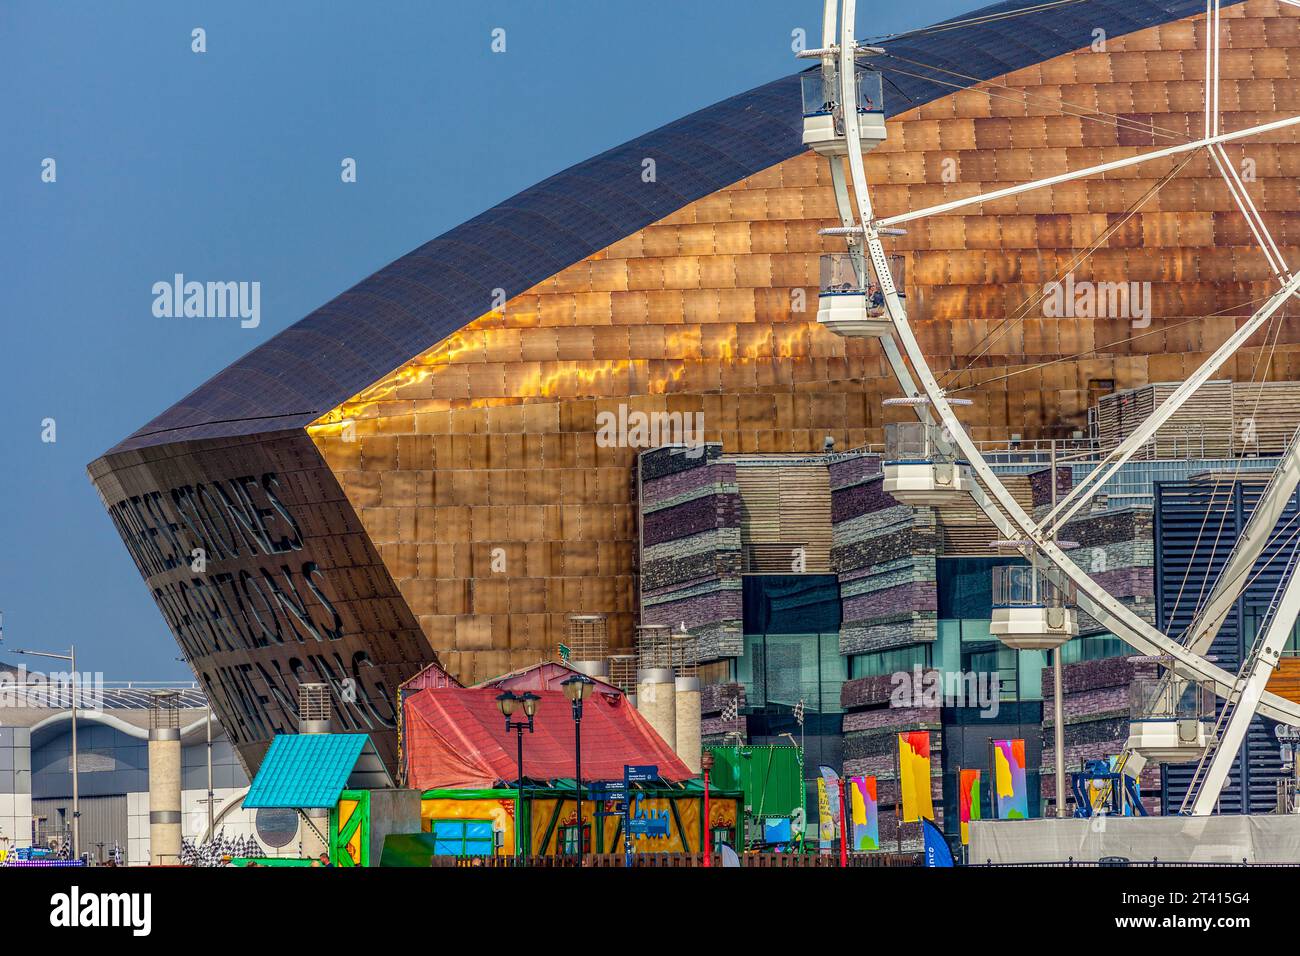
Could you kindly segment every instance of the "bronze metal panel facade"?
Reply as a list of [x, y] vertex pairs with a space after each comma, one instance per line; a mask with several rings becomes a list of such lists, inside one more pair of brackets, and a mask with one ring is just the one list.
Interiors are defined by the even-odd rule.
[[[843, 449], [882, 439], [883, 400], [897, 391], [875, 342], [841, 339], [816, 326], [816, 252], [842, 248], [816, 231], [836, 222], [826, 162], [808, 152], [693, 203], [515, 297], [339, 407], [309, 429], [449, 670], [470, 682], [552, 655], [570, 613], [607, 613], [613, 650], [630, 648], [634, 618], [634, 446], [598, 442], [599, 421], [645, 413], [701, 414], [704, 440], [721, 442], [726, 452], [814, 452], [828, 435]], [[1216, 171], [1199, 156], [1160, 192], [1140, 202], [1175, 163], [1161, 161], [911, 224], [893, 246], [907, 258], [909, 312], [932, 365], [976, 403], [962, 412], [977, 440], [1063, 436], [1086, 427], [1086, 407], [1104, 391], [1186, 377], [1273, 284]], [[881, 216], [1193, 138], [1202, 124], [1203, 17], [1110, 39], [1104, 53], [1083, 49], [932, 102], [890, 121], [888, 142], [866, 158]], [[1270, 0], [1226, 8], [1224, 129], [1282, 116], [1300, 81], [1300, 50], [1274, 48], [1267, 37], [1295, 23]], [[1228, 148], [1235, 161], [1253, 160], [1252, 192], [1288, 253], [1300, 239], [1295, 179], [1300, 147], [1291, 131]], [[1148, 316], [1057, 317], [1024, 305], [1068, 270], [1081, 282], [1149, 282]], [[1284, 330], [1268, 371], [1274, 379], [1300, 375], [1297, 333]], [[1266, 346], [1260, 341], [1238, 354], [1221, 376], [1249, 378]], [[1121, 117], [1060, 115], [1063, 102]], [[1112, 228], [1089, 261], [1074, 260]]]

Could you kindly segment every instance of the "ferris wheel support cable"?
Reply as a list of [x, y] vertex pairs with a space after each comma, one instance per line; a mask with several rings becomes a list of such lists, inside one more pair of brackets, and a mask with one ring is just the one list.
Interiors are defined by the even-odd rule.
[[[1274, 316], [1264, 334], [1266, 349], [1260, 349], [1256, 354], [1249, 381], [1253, 385], [1259, 374], [1261, 385], [1268, 380], [1270, 366], [1282, 325], [1279, 316]], [[1170, 614], [1171, 619], [1176, 618], [1191, 575], [1195, 559], [1200, 550], [1213, 509], [1207, 507], [1202, 515], [1190, 556], [1179, 584], [1178, 592], [1175, 596]], [[1216, 588], [1221, 574], [1211, 583], [1208, 573], [1199, 576], [1196, 599], [1191, 614], [1193, 621], [1200, 613], [1207, 596], [1207, 587], [1213, 584]], [[1246, 421], [1253, 421], [1257, 415], [1263, 395], [1263, 389], [1255, 389], [1255, 398]], [[1225, 508], [1219, 511], [1218, 525], [1213, 535], [1216, 541], [1222, 536], [1229, 510]], [[1245, 456], [1237, 456], [1232, 472], [1232, 481], [1239, 480]]]
[[1050, 361], [1027, 365], [1022, 368], [968, 384], [949, 388], [948, 394], [959, 393], [1063, 363], [1094, 355], [1100, 352], [1154, 335], [1159, 335], [1186, 325], [1201, 322], [1206, 318], [1216, 317], [1265, 300], [1266, 296], [1243, 302], [1231, 307], [1210, 313], [1206, 316], [1197, 316], [1121, 339], [1090, 349], [1055, 358]]
[[[1212, 814], [1232, 765], [1236, 759], [1264, 689], [1292, 632], [1296, 618], [1300, 611], [1300, 580], [1294, 552], [1286, 570], [1280, 598], [1275, 596], [1263, 634], [1258, 635], [1244, 666], [1234, 693], [1226, 699], [1218, 721], [1224, 727], [1215, 736], [1198, 766], [1183, 804], [1195, 817]], [[1210, 765], [1202, 771], [1207, 757]]]
[[1290, 275], [1290, 269], [1257, 208], [1250, 198], [1243, 181], [1222, 146], [1218, 144], [1209, 151], [1228, 188], [1230, 194], [1247, 222], [1263, 252], [1275, 277], [1282, 281]]
[[[1141, 652], [1169, 656], [1180, 673], [1212, 684], [1219, 696], [1228, 696], [1237, 682], [1237, 677], [1188, 651], [1146, 622], [1089, 577], [1044, 533], [995, 476], [956, 417], [931, 371], [908, 323], [875, 227], [894, 222], [874, 222], [865, 176], [857, 108], [844, 109], [848, 161], [866, 241], [890, 318], [903, 348], [941, 424], [969, 462], [979, 480], [996, 499], [996, 504], [974, 487], [971, 496], [1005, 537], [1026, 536], [1033, 539], [1038, 549], [1070, 579], [1079, 592], [1079, 606]], [[840, 29], [840, 102], [856, 105], [853, 28], [855, 0], [843, 0]], [[1300, 726], [1300, 705], [1264, 691], [1260, 697], [1260, 709], [1272, 718]], [[1243, 132], [1224, 134], [1224, 138], [1240, 138], [1263, 130], [1300, 124], [1300, 116]], [[1154, 153], [1105, 166], [1117, 169], [1153, 158]], [[1171, 156], [1208, 143], [1203, 141], [1190, 147], [1175, 147], [1164, 152]], [[895, 218], [894, 223], [920, 217], [923, 213]], [[964, 206], [983, 200], [979, 196], [960, 203]], [[1076, 178], [1087, 171], [1068, 175], [1060, 181]], [[1046, 179], [1027, 188], [1050, 184]]]
[[[959, 90], [985, 95], [990, 98], [1008, 99], [1027, 106], [1052, 109], [1065, 115], [1129, 131], [1147, 133], [1182, 142], [1189, 140], [1186, 134], [1149, 123], [1143, 123], [1120, 114], [1094, 109], [1064, 100], [1033, 96], [1026, 91], [1001, 83], [910, 58], [885, 49], [883, 57], [954, 77], [966, 82], [956, 83], [939, 80], [933, 77], [882, 64], [876, 67], [882, 72], [891, 72]], [[990, 89], [1004, 89], [1007, 93], [993, 93]]]
[[[1238, 172], [1229, 159], [1220, 142], [1210, 152], [1234, 199], [1280, 282], [1290, 276], [1290, 269], [1250, 196]], [[1221, 0], [1207, 0], [1206, 20], [1205, 135], [1209, 137], [1220, 132], [1221, 124], [1220, 95], [1221, 31]]]
[[[842, 227], [847, 229], [857, 227], [857, 221], [849, 194], [844, 165], [837, 157], [831, 156], [829, 160], [833, 192]], [[892, 336], [881, 338], [882, 349], [892, 372], [907, 397], [916, 397], [921, 394]], [[836, 49], [836, 40], [837, 0], [824, 0], [822, 49]], [[933, 421], [927, 406], [916, 406], [916, 414], [923, 423]], [[834, 56], [823, 57], [823, 74], [835, 68]], [[866, 275], [859, 271], [858, 276], [860, 287], [865, 288]], [[853, 58], [854, 50], [850, 45], [848, 52], [851, 64], [856, 62]], [[853, 115], [856, 124], [856, 110], [852, 110]], [[850, 249], [854, 248], [855, 243], [850, 241]], [[856, 98], [849, 101], [840, 101], [856, 103]], [[864, 262], [861, 268], [864, 272], [866, 267]]]
[[1167, 158], [1219, 143], [1233, 142], [1265, 133], [1300, 125], [1300, 116], [1293, 116], [1239, 130], [1223, 133], [1096, 165], [1021, 184], [972, 195], [933, 206], [879, 219], [874, 222], [875, 227], [892, 226], [930, 216], [942, 214], [973, 205], [1010, 197], [1045, 187], [1102, 174], [1157, 159]]
[[1172, 168], [1125, 211], [1124, 215], [1110, 223], [1087, 247], [1076, 254], [1066, 266], [1056, 271], [1051, 281], [1044, 283], [1040, 289], [1020, 304], [1013, 313], [1002, 320], [979, 343], [980, 349], [962, 368], [950, 370], [945, 373], [941, 383], [945, 388], [974, 367], [976, 362], [985, 356], [992, 347], [1028, 315], [1029, 311], [1047, 296], [1052, 285], [1071, 272], [1136, 215], [1138, 211], [1184, 168], [1196, 154], [1189, 154]]
[[1217, 135], [1220, 131], [1220, 43], [1221, 39], [1220, 18], [1220, 0], [1211, 0], [1213, 8], [1213, 51], [1212, 118], [1211, 133]]
[[[887, 361], [906, 397], [913, 398], [922, 395], [894, 339], [891, 334], [880, 340]], [[861, 230], [856, 225], [845, 177], [844, 167], [837, 157], [831, 157], [830, 162], [832, 184], [837, 205], [844, 228], [853, 228], [860, 238]], [[928, 405], [916, 405], [916, 413], [921, 422], [933, 422]], [[865, 288], [867, 276], [859, 271], [858, 276], [860, 287]], [[857, 247], [851, 240], [850, 249]], [[864, 271], [866, 267], [864, 262], [860, 268]]]
[[1207, 31], [1205, 49], [1205, 67], [1204, 90], [1205, 98], [1204, 121], [1204, 136], [1208, 137], [1213, 134], [1212, 111], [1213, 106], [1211, 92], [1213, 81], [1213, 68], [1212, 51], [1208, 33], [1214, 4], [1214, 0], [1206, 0], [1206, 17]]
[[1206, 653], [1241, 593], [1253, 578], [1249, 574], [1268, 543], [1277, 522], [1285, 511], [1300, 480], [1300, 429], [1296, 430], [1283, 457], [1279, 460], [1269, 484], [1233, 548], [1204, 606], [1193, 618], [1187, 629], [1187, 648], [1198, 654]]
[[1107, 455], [1102, 466], [1089, 473], [1042, 519], [1045, 530], [1058, 528], [1071, 518], [1090, 498], [1093, 493], [1116, 473], [1155, 433], [1219, 368], [1233, 354], [1300, 289], [1300, 274], [1288, 280], [1282, 288], [1271, 296], [1268, 302], [1226, 340], [1219, 347], [1191, 376], [1183, 381], [1129, 436]]
[[1044, 3], [1011, 11], [937, 24], [931, 27], [873, 38], [873, 42], [879, 42], [931, 35], [971, 26], [977, 26], [992, 22], [1021, 17], [1057, 7], [1079, 3], [1086, 0], [1051, 0]]
[[[1170, 613], [1170, 619], [1176, 617], [1190, 577], [1195, 558], [1199, 554], [1212, 511], [1208, 507], [1202, 515], [1201, 522]], [[1267, 381], [1269, 368], [1281, 330], [1282, 321], [1272, 320], [1264, 335], [1269, 347], [1267, 351], [1261, 350], [1256, 356], [1249, 383], [1254, 384], [1256, 375], [1262, 371], [1261, 385]], [[1208, 573], [1201, 576], [1191, 617], [1194, 621], [1200, 614], [1207, 598], [1207, 588], [1211, 583]], [[1220, 509], [1218, 524], [1213, 536], [1216, 542], [1222, 536], [1228, 516], [1228, 508]], [[1263, 395], [1263, 388], [1256, 390], [1254, 402], [1247, 421], [1253, 421], [1257, 415]], [[1232, 481], [1238, 481], [1241, 475], [1245, 456], [1237, 456], [1232, 472]], [[1214, 581], [1210, 593], [1225, 579], [1222, 570]], [[1273, 482], [1265, 491], [1266, 497], [1272, 493]], [[1270, 522], [1266, 531], [1273, 528], [1277, 518]], [[1240, 537], [1233, 550], [1242, 543]], [[1275, 467], [1273, 476], [1278, 475]]]

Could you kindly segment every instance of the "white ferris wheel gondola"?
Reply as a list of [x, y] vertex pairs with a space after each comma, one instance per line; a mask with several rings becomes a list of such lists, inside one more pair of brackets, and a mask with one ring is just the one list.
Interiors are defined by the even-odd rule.
[[844, 102], [855, 103], [859, 133], [857, 140], [861, 151], [868, 152], [884, 142], [886, 135], [882, 79], [880, 73], [855, 60], [859, 57], [884, 52], [878, 48], [855, 47], [853, 95], [850, 100], [843, 99], [843, 86], [839, 79], [838, 46], [830, 46], [821, 49], [802, 51], [798, 56], [802, 58], [821, 58], [821, 68], [801, 75], [801, 91], [803, 110], [803, 144], [824, 156], [844, 156], [848, 149]]
[[[1140, 754], [1147, 761], [1162, 763], [1187, 763], [1199, 760], [1215, 740], [1215, 695], [1211, 686], [1201, 681], [1166, 676], [1158, 678], [1144, 678], [1133, 681], [1130, 688], [1130, 728], [1125, 750]], [[1125, 769], [1133, 777], [1140, 771], [1140, 766], [1130, 766]]]
[[[989, 632], [1008, 647], [1018, 650], [1055, 650], [1079, 634], [1076, 590], [1070, 581], [1053, 568], [1045, 568], [1033, 541], [1026, 539], [1000, 539], [990, 543], [990, 547], [1001, 552], [1018, 552], [1029, 555], [1029, 564], [997, 566], [992, 571], [992, 612]], [[1056, 541], [1057, 548], [1068, 549], [1078, 547], [1078, 542]]]

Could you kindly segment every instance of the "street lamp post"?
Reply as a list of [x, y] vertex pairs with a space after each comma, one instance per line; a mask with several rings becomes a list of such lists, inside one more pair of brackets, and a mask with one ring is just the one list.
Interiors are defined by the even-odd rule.
[[[532, 734], [534, 727], [534, 718], [539, 697], [529, 691], [517, 697], [511, 690], [506, 690], [496, 698], [499, 708], [505, 718], [507, 734], [513, 729], [517, 735], [517, 758], [518, 776], [516, 784], [517, 796], [517, 803], [515, 819], [516, 835], [516, 859], [522, 855], [522, 842], [520, 832], [522, 817], [523, 784], [524, 780], [523, 747], [523, 732], [525, 728]], [[517, 706], [521, 706], [526, 719], [515, 721], [511, 719]]]
[[17, 654], [69, 661], [71, 673], [71, 752], [72, 774], [72, 831], [73, 859], [80, 859], [79, 792], [79, 766], [77, 740], [77, 719], [79, 680], [76, 668], [75, 645], [73, 645], [67, 654], [29, 650], [15, 650]]
[[575, 791], [577, 811], [577, 867], [583, 866], [583, 813], [581, 759], [581, 741], [580, 730], [583, 711], [583, 702], [590, 693], [594, 682], [585, 675], [576, 673], [560, 684], [571, 704], [575, 728]]

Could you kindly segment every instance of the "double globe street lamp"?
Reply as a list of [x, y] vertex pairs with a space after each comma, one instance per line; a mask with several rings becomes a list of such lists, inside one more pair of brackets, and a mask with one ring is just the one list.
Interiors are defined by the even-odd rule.
[[[513, 729], [517, 735], [517, 757], [518, 777], [516, 783], [518, 805], [516, 813], [516, 857], [522, 856], [522, 843], [518, 831], [522, 808], [524, 776], [523, 751], [523, 732], [525, 728], [532, 734], [534, 727], [534, 718], [540, 697], [530, 692], [517, 696], [511, 690], [506, 690], [496, 698], [500, 710], [505, 718], [507, 734]], [[511, 720], [518, 708], [522, 709], [524, 719]]]
[[580, 731], [584, 700], [588, 697], [595, 682], [583, 674], [575, 673], [560, 684], [566, 697], [570, 701], [575, 725], [575, 788], [577, 811], [577, 866], [581, 867], [583, 863], [584, 841], [581, 757], [581, 738]]

